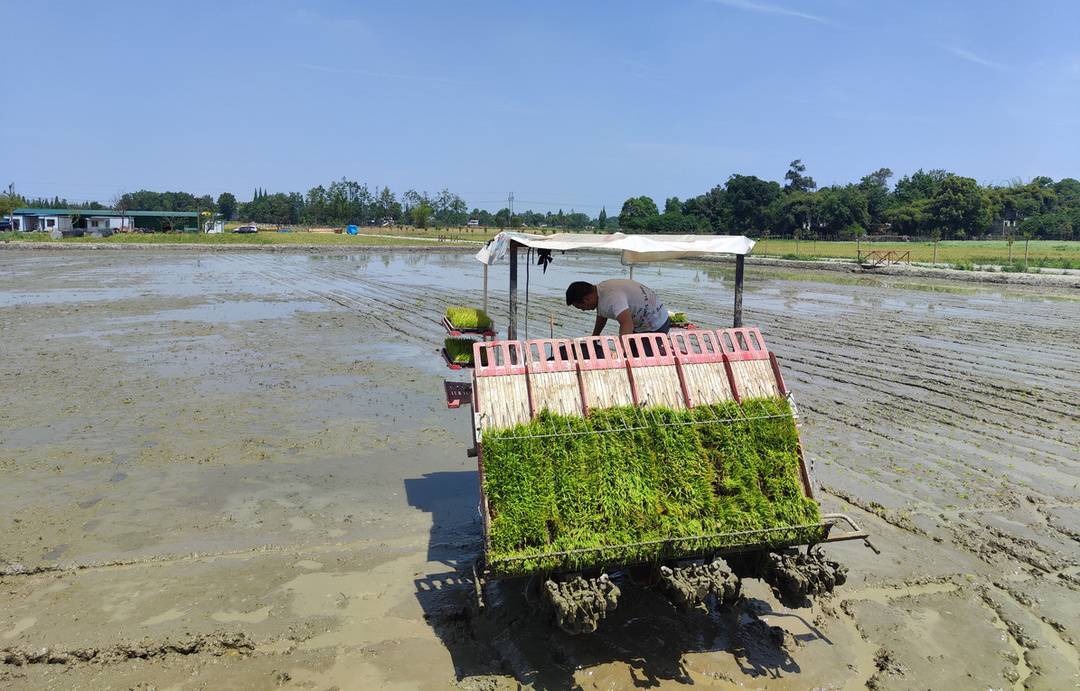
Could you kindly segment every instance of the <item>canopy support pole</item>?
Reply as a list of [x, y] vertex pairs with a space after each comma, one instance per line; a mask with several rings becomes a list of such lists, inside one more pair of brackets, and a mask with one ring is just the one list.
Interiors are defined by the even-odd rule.
[[634, 271], [634, 266], [632, 263], [629, 268], [629, 279], [633, 281]]
[[509, 250], [509, 316], [507, 334], [507, 340], [515, 340], [517, 335], [518, 300], [517, 289], [518, 259], [518, 249], [519, 243], [511, 240]]
[[486, 314], [488, 311], [488, 280], [489, 266], [486, 262], [483, 266], [483, 310]]
[[733, 326], [737, 328], [742, 326], [742, 309], [743, 293], [744, 265], [745, 255], [736, 255], [735, 281], [734, 296], [734, 311]]

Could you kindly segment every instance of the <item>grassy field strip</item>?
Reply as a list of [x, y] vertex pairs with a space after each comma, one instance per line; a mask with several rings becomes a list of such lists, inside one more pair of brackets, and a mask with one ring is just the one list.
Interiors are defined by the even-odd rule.
[[464, 243], [480, 245], [484, 244], [484, 240], [470, 239], [461, 239], [449, 237], [440, 237], [424, 235], [420, 236], [376, 234], [372, 234], [364, 233], [363, 237], [383, 238], [401, 240], [417, 241], [422, 238], [439, 242], [445, 242]]
[[[753, 255], [783, 257], [788, 256], [855, 259], [857, 250], [861, 249], [863, 255], [871, 251], [910, 252], [910, 261], [930, 263], [934, 258], [933, 242], [862, 242], [859, 247], [855, 241], [824, 241], [777, 239], [757, 240]], [[938, 243], [937, 263], [1007, 264], [1011, 253], [1007, 242], [996, 240], [992, 241], [943, 241]], [[1073, 268], [1080, 268], [1080, 241], [1037, 240], [1029, 243], [1028, 251], [1029, 263], [1038, 266], [1040, 262], [1054, 260], [1053, 265], [1057, 266], [1064, 260], [1070, 263]], [[1022, 261], [1024, 256], [1024, 244], [1022, 240], [1013, 243], [1011, 254], [1012, 262]]]
[[[116, 234], [107, 238], [84, 237], [52, 240], [47, 233], [0, 232], [0, 241], [20, 241], [74, 243], [119, 243], [237, 245], [305, 245], [352, 246], [380, 245], [422, 246], [436, 244], [481, 244], [493, 236], [493, 232], [464, 233], [435, 229], [410, 230], [404, 229], [389, 233], [362, 232], [355, 236], [333, 233], [297, 231], [290, 232], [262, 231], [252, 234], [212, 234], [190, 233], [162, 234]], [[854, 260], [859, 249], [865, 254], [871, 251], [909, 252], [911, 261], [929, 263], [935, 259], [933, 242], [862, 242], [860, 248], [855, 241], [825, 241], [778, 239], [757, 240], [754, 255], [761, 256], [813, 259], [817, 258]], [[939, 264], [976, 265], [1004, 265], [1010, 263], [1010, 248], [1004, 240], [988, 241], [943, 241], [938, 244], [936, 258]], [[1080, 241], [1036, 240], [1028, 244], [1028, 258], [1030, 266], [1039, 267], [1080, 268]], [[1011, 263], [1015, 265], [1023, 262], [1024, 242], [1016, 241], [1011, 248]]]

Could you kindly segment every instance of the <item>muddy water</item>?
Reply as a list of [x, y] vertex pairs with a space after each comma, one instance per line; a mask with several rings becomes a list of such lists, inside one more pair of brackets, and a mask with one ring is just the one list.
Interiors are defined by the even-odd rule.
[[[132, 686], [409, 688], [620, 687], [687, 684], [781, 688], [1071, 687], [1079, 683], [1080, 497], [1080, 299], [1073, 293], [748, 269], [745, 321], [760, 326], [780, 358], [803, 415], [803, 437], [828, 510], [847, 512], [872, 532], [880, 557], [859, 545], [830, 546], [826, 554], [850, 566], [849, 582], [810, 609], [787, 610], [761, 582], [746, 581], [740, 610], [678, 612], [658, 592], [629, 584], [594, 636], [573, 638], [545, 624], [525, 583], [492, 588], [491, 612], [475, 617], [468, 565], [480, 550], [475, 465], [465, 454], [466, 414], [442, 407], [438, 317], [448, 303], [480, 303], [481, 273], [466, 254], [370, 253], [347, 256], [237, 254], [103, 253], [0, 254], [0, 629], [0, 687]], [[559, 256], [547, 272], [529, 268], [529, 336], [577, 335], [590, 329], [592, 317], [567, 310], [560, 296], [567, 281], [627, 275], [615, 260]], [[731, 273], [722, 265], [684, 263], [635, 270], [667, 303], [703, 325], [724, 326], [730, 320]], [[491, 313], [504, 327], [506, 267], [491, 271]]]

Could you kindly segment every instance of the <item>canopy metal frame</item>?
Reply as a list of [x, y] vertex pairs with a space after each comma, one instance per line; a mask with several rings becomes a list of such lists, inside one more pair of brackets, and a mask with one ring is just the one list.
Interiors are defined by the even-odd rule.
[[[509, 244], [509, 312], [507, 334], [507, 340], [517, 340], [518, 311], [518, 249], [526, 246], [512, 239]], [[743, 325], [742, 314], [745, 254], [735, 254], [735, 275], [733, 321], [733, 327], [737, 328]], [[484, 303], [486, 309], [487, 299], [487, 264], [484, 264]]]

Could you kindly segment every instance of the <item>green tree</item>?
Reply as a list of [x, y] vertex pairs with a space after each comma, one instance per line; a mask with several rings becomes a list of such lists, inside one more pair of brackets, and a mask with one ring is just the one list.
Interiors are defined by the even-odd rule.
[[226, 221], [235, 219], [237, 209], [237, 201], [234, 195], [228, 192], [224, 192], [219, 195], [217, 202], [218, 211]]
[[805, 175], [806, 167], [799, 158], [789, 163], [789, 168], [783, 177], [787, 181], [784, 187], [785, 192], [800, 192], [807, 193], [816, 189], [817, 185], [813, 178]]
[[893, 201], [895, 205], [901, 205], [908, 204], [920, 199], [928, 199], [935, 196], [943, 180], [952, 175], [945, 170], [937, 169], [926, 171], [920, 169], [911, 175], [902, 177], [896, 184], [893, 194]]
[[853, 227], [865, 227], [869, 222], [868, 202], [865, 195], [857, 185], [847, 185], [846, 186], [825, 188], [818, 193], [818, 221], [820, 226], [826, 229], [828, 233], [834, 237], [839, 237]]
[[1024, 256], [1023, 263], [1024, 271], [1028, 272], [1029, 246], [1029, 241], [1036, 236], [1039, 226], [1039, 221], [1037, 217], [1030, 217], [1019, 224], [1019, 231], [1024, 240]]
[[890, 193], [888, 180], [892, 177], [893, 173], [890, 168], [881, 168], [876, 171], [865, 176], [860, 180], [859, 188], [866, 198], [870, 224], [881, 224], [884, 220], [884, 215], [890, 203]]
[[427, 201], [423, 200], [419, 203], [410, 209], [410, 214], [413, 225], [417, 228], [426, 228], [429, 220], [433, 214], [433, 210]]
[[902, 205], [892, 207], [885, 212], [884, 217], [887, 222], [891, 223], [894, 229], [903, 234], [917, 235], [928, 231], [933, 222], [930, 210], [931, 199], [923, 197]]
[[984, 190], [980, 188], [974, 179], [954, 175], [950, 175], [941, 182], [930, 204], [930, 212], [934, 218], [936, 224], [946, 230], [946, 237], [960, 238], [966, 234], [982, 232], [991, 224], [991, 217], [989, 200]]
[[1054, 185], [1054, 191], [1059, 205], [1066, 207], [1080, 207], [1080, 181], [1073, 178], [1063, 178]]
[[658, 209], [654, 201], [648, 195], [627, 199], [624, 203], [619, 215], [620, 227], [625, 230], [638, 231], [644, 229], [649, 219], [659, 215]]
[[400, 218], [402, 214], [402, 208], [396, 197], [388, 188], [384, 186], [377, 196], [375, 203], [375, 207], [378, 217], [386, 219], [395, 220]]
[[818, 217], [817, 205], [822, 196], [821, 192], [814, 194], [797, 191], [784, 194], [773, 202], [773, 209], [771, 213], [775, 227], [782, 234], [793, 234], [798, 229], [811, 229], [815, 224], [814, 219]]
[[602, 207], [601, 211], [597, 219], [597, 228], [602, 230], [606, 228], [607, 220], [606, 207]]
[[683, 211], [685, 215], [696, 217], [704, 220], [707, 227], [715, 232], [720, 232], [730, 226], [730, 209], [728, 208], [726, 190], [721, 186], [715, 186], [707, 193], [688, 199], [683, 206]]
[[769, 211], [772, 204], [781, 194], [781, 187], [777, 182], [763, 180], [754, 176], [735, 175], [730, 176], [725, 186], [725, 205], [727, 209], [732, 231], [743, 234], [754, 234], [773, 224]]
[[23, 204], [23, 199], [17, 195], [11, 194], [0, 195], [0, 218], [6, 217], [11, 215], [15, 209], [21, 207]]

